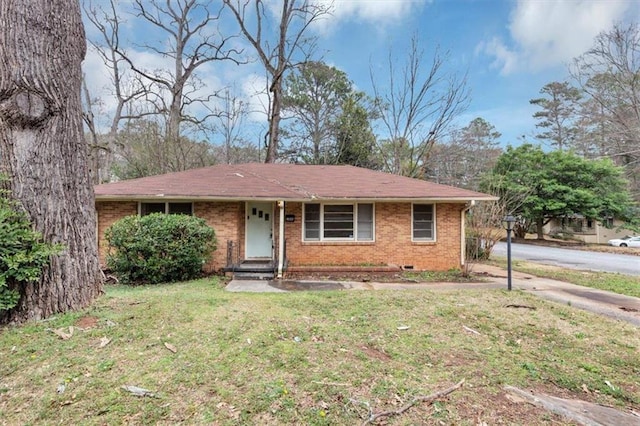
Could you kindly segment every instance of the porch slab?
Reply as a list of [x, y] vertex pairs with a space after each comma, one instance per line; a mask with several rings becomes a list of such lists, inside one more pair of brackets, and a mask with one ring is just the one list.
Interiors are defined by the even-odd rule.
[[270, 281], [266, 280], [232, 280], [226, 285], [225, 290], [232, 292], [247, 292], [258, 293], [281, 292], [287, 292], [287, 290], [277, 288], [270, 285]]

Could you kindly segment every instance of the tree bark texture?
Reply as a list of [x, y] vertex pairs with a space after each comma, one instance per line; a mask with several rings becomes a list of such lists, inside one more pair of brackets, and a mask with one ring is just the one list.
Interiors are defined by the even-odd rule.
[[277, 159], [280, 134], [281, 108], [282, 88], [281, 78], [278, 83], [273, 85], [271, 90], [272, 94], [271, 99], [272, 99], [269, 112], [269, 139], [265, 161], [265, 163], [275, 163]]
[[64, 248], [61, 254], [54, 256], [37, 283], [19, 285], [20, 301], [14, 309], [0, 312], [0, 323], [17, 323], [87, 306], [102, 290], [102, 279], [97, 252], [95, 203], [89, 172], [87, 149], [82, 130], [81, 87], [81, 64], [86, 50], [85, 37], [78, 0], [0, 0], [0, 172], [8, 176], [14, 196], [28, 213], [36, 230], [49, 242], [63, 244]]

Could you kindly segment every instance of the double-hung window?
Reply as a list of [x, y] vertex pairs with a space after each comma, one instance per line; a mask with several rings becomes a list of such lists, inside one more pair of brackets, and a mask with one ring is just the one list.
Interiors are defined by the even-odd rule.
[[155, 213], [178, 214], [193, 215], [193, 204], [189, 202], [140, 202], [140, 216], [143, 216]]
[[435, 204], [413, 204], [412, 213], [412, 235], [413, 241], [435, 241]]
[[369, 203], [345, 204], [330, 204], [310, 203], [304, 205], [304, 232], [303, 236], [305, 241], [327, 241], [335, 240], [358, 241], [373, 241], [374, 237], [374, 211], [373, 204]]

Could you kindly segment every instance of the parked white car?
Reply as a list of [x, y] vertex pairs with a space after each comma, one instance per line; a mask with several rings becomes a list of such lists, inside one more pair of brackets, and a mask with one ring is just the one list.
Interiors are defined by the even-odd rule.
[[640, 236], [628, 236], [618, 239], [613, 239], [608, 241], [608, 244], [612, 246], [623, 247], [640, 247]]

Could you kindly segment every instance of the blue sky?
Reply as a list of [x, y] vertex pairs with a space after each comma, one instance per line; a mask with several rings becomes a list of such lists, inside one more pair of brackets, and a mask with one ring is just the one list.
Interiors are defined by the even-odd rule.
[[[416, 34], [428, 62], [435, 47], [449, 52], [447, 71], [467, 76], [471, 99], [469, 107], [456, 121], [463, 126], [476, 117], [482, 117], [494, 125], [502, 135], [501, 144], [520, 144], [523, 136], [531, 141], [536, 125], [531, 115], [537, 110], [529, 105], [529, 100], [538, 96], [543, 85], [552, 81], [561, 81], [568, 78], [567, 63], [591, 46], [595, 35], [610, 28], [617, 22], [640, 21], [640, 2], [633, 0], [334, 0], [334, 15], [313, 28], [313, 33], [319, 36], [317, 51], [324, 61], [346, 72], [358, 89], [371, 93], [370, 68], [386, 67], [390, 48], [400, 65], [405, 56], [411, 37]], [[218, 90], [228, 86], [259, 108], [259, 98], [250, 96], [260, 85], [262, 72], [257, 64], [240, 66], [213, 63], [200, 71], [200, 76], [207, 85], [206, 90]], [[112, 104], [108, 92], [108, 77], [95, 53], [89, 51], [84, 67], [91, 92], [102, 99], [106, 117]], [[152, 68], [162, 67], [166, 60], [134, 45], [134, 40], [140, 43], [149, 33], [129, 15], [123, 38], [139, 61]], [[264, 116], [258, 112], [250, 117], [259, 127]], [[88, 36], [96, 35], [87, 25]], [[376, 71], [382, 82], [387, 77]], [[123, 1], [121, 6], [125, 11], [128, 2]], [[279, 0], [266, 0], [276, 4]], [[313, 0], [326, 3], [330, 0]]]

